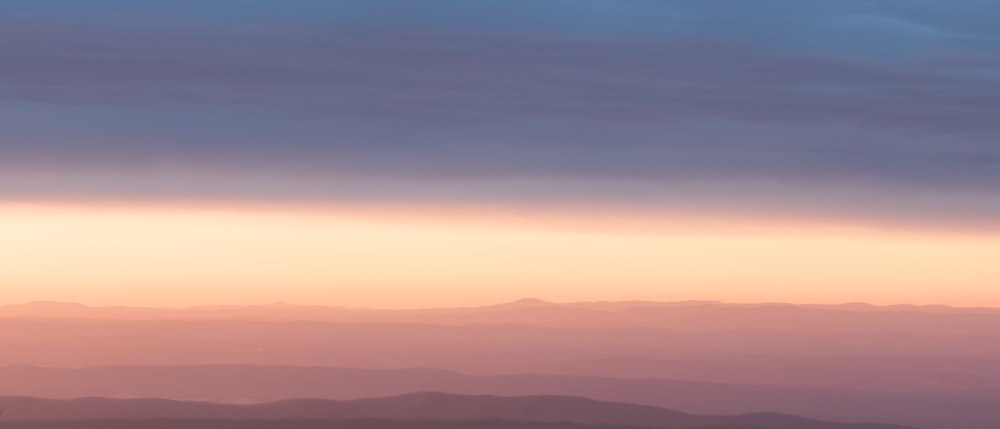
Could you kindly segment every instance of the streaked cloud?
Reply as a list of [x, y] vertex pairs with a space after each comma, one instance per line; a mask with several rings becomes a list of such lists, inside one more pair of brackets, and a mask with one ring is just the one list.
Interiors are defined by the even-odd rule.
[[168, 4], [103, 0], [83, 4], [54, 0], [50, 2], [7, 2], [1, 9], [18, 20], [0, 28], [0, 193], [8, 198], [51, 195], [61, 197], [128, 196], [295, 200], [416, 199], [542, 205], [573, 201], [629, 207], [740, 207], [739, 211], [821, 211], [904, 219], [941, 219], [942, 223], [996, 219], [1000, 179], [999, 72], [1000, 32], [983, 19], [998, 6], [974, 0], [950, 2], [853, 0], [840, 2], [575, 0], [521, 1], [338, 1], [172, 2]]

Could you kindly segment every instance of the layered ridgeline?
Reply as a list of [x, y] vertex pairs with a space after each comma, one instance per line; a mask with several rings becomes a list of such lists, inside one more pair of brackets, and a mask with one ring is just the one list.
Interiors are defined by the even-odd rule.
[[346, 401], [305, 399], [246, 405], [172, 401], [160, 399], [109, 399], [91, 398], [68, 400], [58, 400], [21, 397], [1, 397], [0, 403], [6, 410], [5, 418], [14, 428], [18, 423], [31, 421], [198, 420], [296, 420], [354, 421], [375, 419], [397, 421], [450, 421], [479, 422], [487, 426], [493, 422], [570, 423], [624, 427], [679, 428], [686, 427], [751, 427], [771, 429], [906, 429], [902, 426], [879, 424], [856, 424], [825, 422], [786, 415], [767, 413], [732, 416], [711, 416], [687, 414], [668, 409], [623, 403], [603, 402], [578, 397], [544, 396], [501, 397], [495, 396], [469, 396], [435, 393], [416, 393], [392, 397]]
[[55, 303], [0, 307], [0, 364], [69, 367], [118, 365], [241, 364], [337, 366], [363, 368], [395, 368], [428, 367], [476, 373], [546, 372], [610, 376], [683, 378], [707, 381], [916, 392], [1000, 392], [1000, 361], [1000, 312], [995, 309], [959, 309], [944, 307], [913, 307], [754, 305], [729, 305], [713, 303], [608, 303], [554, 304], [529, 300], [505, 305], [475, 308], [418, 310], [363, 310], [283, 305], [248, 307], [175, 309], [101, 308]]
[[562, 304], [525, 300], [488, 307], [415, 310], [371, 310], [289, 305], [238, 307], [163, 308], [99, 307], [54, 303], [0, 307], [0, 394], [66, 398], [90, 396], [146, 397], [233, 402], [261, 402], [306, 397], [344, 400], [424, 391], [506, 395], [572, 395], [671, 408], [693, 413], [732, 414], [768, 411], [836, 421], [873, 421], [943, 429], [992, 428], [1000, 421], [995, 405], [1000, 402], [1000, 310], [930, 306], [879, 307], [861, 304], [813, 306], [779, 304], [741, 305], [700, 302], [610, 302]]
[[272, 402], [292, 398], [309, 398], [341, 400], [396, 395], [421, 391], [431, 391], [473, 395], [565, 395], [670, 408], [704, 414], [736, 414], [773, 411], [829, 420], [855, 422], [876, 421], [932, 428], [988, 428], [995, 417], [999, 395], [909, 393], [704, 382], [655, 378], [620, 378], [556, 374], [471, 375], [435, 369], [401, 369], [385, 370], [295, 366], [192, 365], [188, 366], [121, 366], [78, 368], [0, 367], [0, 395], [22, 395], [53, 398], [74, 398], [90, 396], [125, 398], [168, 398], [177, 400], [234, 403]]

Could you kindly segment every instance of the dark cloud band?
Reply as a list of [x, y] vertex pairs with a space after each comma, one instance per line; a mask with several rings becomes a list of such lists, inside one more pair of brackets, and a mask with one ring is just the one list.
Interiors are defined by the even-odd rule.
[[[350, 10], [359, 21], [349, 25], [330, 14], [328, 25], [279, 26], [283, 18], [251, 13], [277, 6], [260, 1], [242, 19], [217, 19], [218, 27], [168, 23], [150, 29], [104, 22], [43, 24], [44, 10], [23, 9], [36, 20], [0, 28], [0, 162], [8, 195], [28, 192], [85, 193], [87, 186], [115, 188], [106, 182], [43, 180], [45, 176], [121, 175], [147, 179], [149, 194], [196, 187], [181, 184], [193, 177], [261, 175], [284, 183], [257, 196], [263, 198], [308, 194], [312, 198], [343, 198], [343, 190], [324, 193], [315, 183], [347, 183], [366, 193], [365, 181], [467, 181], [487, 199], [532, 201], [529, 191], [498, 191], [491, 181], [552, 180], [581, 183], [626, 182], [661, 191], [635, 193], [667, 205], [677, 197], [670, 189], [706, 182], [775, 182], [791, 199], [825, 187], [903, 189], [935, 196], [947, 191], [967, 194], [959, 216], [993, 215], [992, 204], [979, 204], [1000, 195], [1000, 78], [991, 30], [976, 24], [962, 31], [935, 17], [924, 1], [900, 8], [896, 2], [855, 1], [819, 15], [820, 7], [794, 7], [779, 1], [750, 2], [759, 7], [738, 16], [718, 2], [619, 2], [624, 8], [596, 1], [565, 11], [582, 16], [564, 24], [537, 10], [547, 27], [527, 28], [528, 15], [505, 15], [492, 27], [472, 28], [454, 17], [485, 13], [442, 1], [424, 12], [438, 14], [387, 26], [385, 18], [350, 2], [309, 3], [325, 12]], [[684, 25], [669, 31], [618, 31], [611, 25], [644, 8]], [[878, 48], [893, 53], [879, 58], [862, 49], [840, 49], [864, 44], [844, 30], [847, 21], [864, 31], [874, 25], [888, 33]], [[551, 187], [546, 199], [576, 199], [581, 192]], [[861, 211], [878, 206], [867, 197], [842, 202]], [[253, 193], [226, 185], [215, 193], [253, 197]], [[628, 205], [628, 201], [593, 191], [591, 199]], [[705, 200], [735, 198], [733, 191], [704, 195]], [[810, 46], [787, 42], [783, 35], [800, 34]], [[930, 209], [939, 199], [929, 196], [916, 210]], [[815, 49], [825, 41], [840, 40], [830, 49]], [[780, 206], [779, 199], [760, 198], [761, 204]], [[545, 7], [570, 7], [554, 0]], [[968, 11], [969, 24], [980, 22]]]

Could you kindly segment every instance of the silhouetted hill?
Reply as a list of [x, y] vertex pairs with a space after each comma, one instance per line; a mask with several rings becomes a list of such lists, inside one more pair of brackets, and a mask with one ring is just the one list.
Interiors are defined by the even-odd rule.
[[[7, 429], [334, 429], [531, 429], [649, 429], [651, 428], [616, 425], [600, 425], [554, 422], [484, 421], [480, 420], [468, 421], [412, 420], [408, 421], [392, 420], [345, 420], [332, 422], [327, 420], [194, 420], [157, 419], [153, 420], [107, 420], [15, 422], [7, 425]], [[678, 427], [669, 429], [769, 429], [759, 426], [722, 424], [724, 425], [702, 425]]]
[[662, 408], [623, 403], [603, 402], [579, 397], [549, 396], [502, 397], [489, 395], [472, 396], [437, 393], [416, 393], [392, 397], [343, 401], [304, 399], [249, 405], [221, 404], [173, 401], [160, 399], [114, 399], [88, 398], [69, 400], [52, 400], [22, 397], [0, 397], [0, 408], [6, 408], [5, 418], [12, 421], [53, 420], [112, 420], [119, 419], [140, 420], [163, 419], [286, 420], [359, 420], [363, 419], [456, 421], [495, 420], [530, 422], [560, 422], [589, 424], [656, 427], [672, 427], [717, 425], [741, 425], [777, 429], [904, 429], [900, 426], [877, 424], [855, 424], [824, 422], [786, 415], [765, 413], [736, 416], [705, 416], [688, 414]]
[[353, 399], [394, 395], [417, 391], [434, 391], [474, 395], [575, 395], [601, 400], [651, 405], [707, 414], [738, 414], [765, 410], [837, 421], [877, 421], [947, 429], [987, 426], [995, 421], [998, 395], [970, 395], [914, 394], [713, 383], [662, 379], [618, 378], [536, 374], [477, 376], [432, 369], [377, 370], [321, 367], [249, 366], [243, 365], [149, 367], [135, 366], [65, 369], [21, 367], [0, 369], [0, 394], [64, 398], [91, 396], [118, 397], [152, 397], [219, 402], [265, 402], [293, 398]]
[[[13, 422], [6, 425], [6, 429], [650, 429], [616, 425], [594, 425], [570, 423], [495, 421], [438, 421], [414, 420], [410, 421], [388, 420], [346, 420], [332, 422], [328, 420], [230, 420], [153, 419], [149, 420], [105, 420]], [[682, 429], [767, 429], [765, 428], [727, 425], [723, 426], [694, 427]]]

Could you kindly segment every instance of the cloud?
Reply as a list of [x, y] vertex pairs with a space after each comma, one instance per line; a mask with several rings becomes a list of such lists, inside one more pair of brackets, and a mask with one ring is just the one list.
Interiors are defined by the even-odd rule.
[[[958, 33], [994, 38], [1000, 35], [991, 19], [1000, 8], [988, 0], [953, 0], [945, 3], [931, 0], [840, 0], [835, 2], [779, 0], [479, 0], [472, 2], [461, 0], [379, 0], [177, 0], [169, 2], [138, 2], [126, 0], [95, 0], [84, 2], [69, 0], [9, 0], [0, 5], [0, 11], [11, 23], [44, 20], [62, 23], [111, 24], [197, 26], [256, 29], [302, 27], [389, 31], [479, 31], [509, 33], [551, 34], [712, 37], [765, 41], [773, 45], [801, 46], [812, 41], [843, 51], [870, 51], [873, 42], [922, 34], [943, 37]], [[882, 23], [858, 32], [867, 23]], [[911, 48], [919, 48], [920, 39]]]
[[[530, 202], [589, 199], [616, 204], [661, 205], [698, 200], [685, 191], [710, 183], [730, 182], [700, 197], [701, 205], [723, 207], [720, 201], [741, 200], [742, 183], [772, 183], [754, 202], [780, 209], [784, 200], [808, 201], [822, 189], [876, 189], [915, 192], [896, 212], [929, 210], [955, 217], [995, 216], [993, 201], [1000, 192], [1000, 126], [998, 122], [1000, 76], [990, 68], [1000, 57], [967, 38], [990, 39], [987, 29], [960, 33], [933, 15], [928, 2], [909, 8], [890, 1], [847, 1], [836, 5], [762, 0], [745, 10], [724, 1], [553, 1], [533, 4], [424, 2], [425, 10], [385, 9], [392, 19], [358, 2], [300, 3], [308, 11], [364, 17], [359, 25], [287, 26], [295, 13], [272, 2], [252, 2], [244, 17], [213, 18], [225, 2], [190, 9], [222, 24], [217, 28], [171, 24], [153, 27], [100, 21], [108, 9], [84, 7], [88, 23], [45, 24], [46, 9], [21, 10], [36, 18], [0, 28], [0, 161], [6, 194], [200, 194], [190, 177], [199, 177], [207, 197], [344, 199], [368, 194], [381, 198], [475, 198]], [[855, 210], [883, 211], [878, 191], [858, 198], [837, 197]], [[524, 187], [497, 185], [525, 181], [577, 183], [584, 187], [541, 186], [542, 199]], [[877, 59], [861, 47], [877, 37], [890, 41], [877, 48], [897, 54]], [[940, 208], [940, 194], [964, 194], [955, 210]], [[645, 18], [662, 21], [644, 23], [649, 31], [625, 31], [619, 27]], [[180, 1], [164, 13], [185, 16]], [[605, 193], [598, 183], [627, 183]], [[285, 13], [271, 19], [264, 13], [277, 7]], [[495, 15], [493, 26], [471, 25]], [[426, 183], [424, 192], [400, 183]], [[933, 46], [944, 50], [912, 55]], [[144, 8], [125, 9], [130, 18]]]

